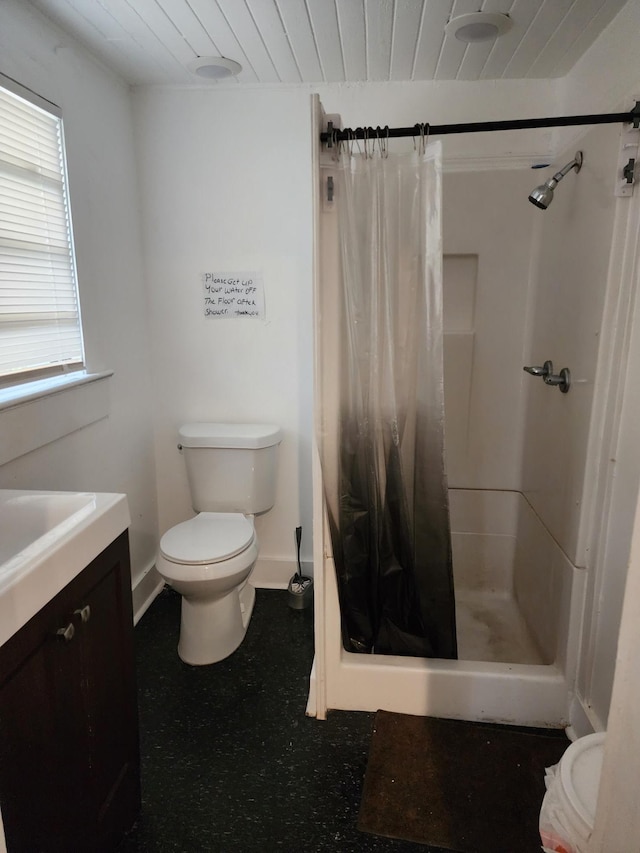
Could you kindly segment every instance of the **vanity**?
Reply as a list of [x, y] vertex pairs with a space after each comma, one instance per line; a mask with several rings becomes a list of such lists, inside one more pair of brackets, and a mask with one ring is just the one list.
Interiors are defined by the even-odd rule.
[[135, 820], [140, 808], [139, 743], [133, 645], [133, 626], [128, 538], [129, 514], [125, 496], [113, 494], [0, 491], [0, 808], [8, 853], [112, 851]]

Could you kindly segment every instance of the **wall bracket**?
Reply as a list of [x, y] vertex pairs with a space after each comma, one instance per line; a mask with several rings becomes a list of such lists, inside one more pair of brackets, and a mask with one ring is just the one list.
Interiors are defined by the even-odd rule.
[[632, 197], [636, 178], [636, 168], [640, 154], [640, 101], [636, 101], [635, 106], [632, 111], [633, 121], [623, 125], [621, 130], [615, 188], [615, 195], [619, 197]]

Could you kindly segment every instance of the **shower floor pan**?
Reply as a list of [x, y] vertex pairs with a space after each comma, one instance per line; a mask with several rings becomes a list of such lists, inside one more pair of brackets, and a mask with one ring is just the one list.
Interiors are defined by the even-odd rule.
[[456, 612], [458, 655], [460, 660], [529, 664], [545, 664], [543, 656], [530, 633], [514, 598], [507, 594], [460, 590], [456, 592]]
[[[584, 598], [584, 571], [573, 567], [522, 495], [516, 492], [450, 489], [454, 574], [458, 631], [458, 661], [377, 655], [358, 655], [344, 651], [340, 638], [340, 622], [334, 564], [329, 552], [325, 558], [325, 630], [316, 638], [324, 643], [323, 672], [313, 670], [308, 713], [323, 716], [328, 709], [369, 710], [381, 709], [403, 713], [550, 727], [566, 725], [575, 672], [577, 639]], [[330, 540], [325, 528], [325, 548]]]

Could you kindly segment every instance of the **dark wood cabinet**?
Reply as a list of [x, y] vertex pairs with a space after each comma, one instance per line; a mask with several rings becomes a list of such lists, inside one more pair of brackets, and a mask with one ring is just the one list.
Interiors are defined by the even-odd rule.
[[0, 804], [8, 853], [43, 853], [51, 851], [87, 853], [112, 851], [135, 819], [140, 807], [140, 783], [137, 705], [134, 669], [133, 628], [128, 541], [125, 531], [0, 649]]

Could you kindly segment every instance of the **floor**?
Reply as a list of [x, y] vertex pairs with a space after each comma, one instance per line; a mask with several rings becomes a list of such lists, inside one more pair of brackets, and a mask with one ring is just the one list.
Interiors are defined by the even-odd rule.
[[440, 849], [361, 833], [356, 826], [374, 714], [331, 711], [327, 722], [305, 717], [309, 673], [313, 657], [312, 610], [290, 610], [285, 591], [258, 590], [255, 609], [244, 643], [230, 658], [214, 666], [190, 667], [176, 657], [181, 597], [166, 588], [138, 624], [136, 637], [141, 736], [143, 802], [140, 820], [118, 849], [118, 853], [216, 853], [285, 851], [289, 853], [320, 853], [324, 851], [414, 853]]

